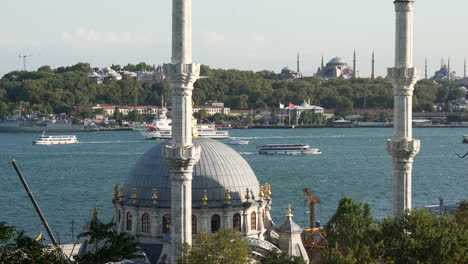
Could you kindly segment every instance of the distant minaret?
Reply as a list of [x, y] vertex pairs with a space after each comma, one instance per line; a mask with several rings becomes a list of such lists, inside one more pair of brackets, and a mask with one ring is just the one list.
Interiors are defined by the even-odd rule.
[[466, 73], [467, 63], [466, 58], [465, 56], [464, 63], [464, 77], [462, 78], [466, 78]]
[[428, 71], [427, 58], [425, 58], [425, 79], [428, 79]]
[[357, 78], [357, 74], [356, 61], [356, 50], [354, 50], [353, 59], [353, 79], [356, 79]]
[[447, 79], [450, 80], [451, 79], [450, 68], [450, 56], [448, 59], [448, 64], [447, 68], [448, 66], [448, 70]]
[[322, 54], [321, 63], [321, 69], [323, 72], [324, 66], [324, 57]]
[[373, 50], [372, 55], [372, 69], [371, 78], [372, 80], [375, 79], [375, 55]]
[[297, 58], [297, 71], [299, 74], [300, 70], [300, 55], [298, 51]]

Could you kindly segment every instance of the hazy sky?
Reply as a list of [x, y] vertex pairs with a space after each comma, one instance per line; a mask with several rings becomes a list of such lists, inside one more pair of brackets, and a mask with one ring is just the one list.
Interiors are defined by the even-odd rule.
[[[258, 71], [265, 69], [279, 72], [282, 67], [289, 66], [295, 68], [297, 51], [301, 53], [301, 71], [308, 75], [313, 75], [320, 63], [320, 58], [323, 53], [326, 61], [336, 56], [342, 57], [351, 64], [353, 49], [358, 51], [358, 69], [363, 76], [370, 76], [372, 49], [376, 54], [376, 71], [378, 75], [385, 75], [386, 67], [393, 65], [394, 48], [394, 10], [392, 0], [288, 0], [193, 0], [193, 47], [194, 61], [215, 68], [233, 68]], [[9, 1], [3, 0], [1, 5], [0, 26], [0, 76], [10, 71], [22, 69], [22, 62], [17, 54], [32, 54], [27, 63], [27, 68], [32, 71], [43, 65], [49, 65], [53, 67], [72, 65], [78, 62], [89, 62], [92, 66], [101, 67], [113, 64], [137, 63], [142, 61], [152, 64], [160, 64], [170, 61], [171, 15], [171, 0], [78, 0], [21, 0]], [[468, 21], [466, 13], [468, 6], [468, 0], [418, 0], [415, 6], [415, 65], [424, 70], [424, 57], [428, 57], [430, 75], [439, 67], [441, 58], [452, 57], [452, 68], [459, 74], [463, 74], [463, 58], [468, 55]]]

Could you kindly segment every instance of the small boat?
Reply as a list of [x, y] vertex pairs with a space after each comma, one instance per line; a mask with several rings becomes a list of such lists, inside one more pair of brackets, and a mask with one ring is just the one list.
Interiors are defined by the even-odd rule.
[[57, 145], [72, 144], [76, 144], [78, 143], [77, 138], [75, 135], [65, 135], [51, 136], [45, 135], [44, 131], [40, 137], [32, 142], [35, 145]]
[[256, 148], [259, 149], [259, 154], [263, 154], [284, 155], [297, 155], [320, 154], [322, 153], [320, 149], [318, 148], [310, 148], [310, 146], [306, 144], [268, 144], [264, 145], [260, 145]]
[[233, 145], [245, 145], [249, 144], [249, 141], [241, 138], [231, 138], [231, 139], [228, 143], [228, 144]]
[[462, 142], [464, 143], [468, 143], [468, 134], [464, 135], [461, 137], [463, 138]]

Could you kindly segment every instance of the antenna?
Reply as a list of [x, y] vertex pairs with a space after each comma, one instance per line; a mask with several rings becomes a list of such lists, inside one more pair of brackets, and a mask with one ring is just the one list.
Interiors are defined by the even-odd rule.
[[26, 71], [26, 59], [27, 57], [31, 57], [33, 55], [31, 54], [20, 54], [18, 55], [23, 61], [23, 70]]

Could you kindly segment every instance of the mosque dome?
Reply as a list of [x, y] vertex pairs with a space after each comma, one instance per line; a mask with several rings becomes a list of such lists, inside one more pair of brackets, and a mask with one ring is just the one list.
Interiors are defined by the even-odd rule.
[[337, 66], [348, 65], [343, 59], [339, 57], [336, 57], [334, 58], [328, 62], [326, 66]]
[[[259, 192], [259, 183], [253, 171], [247, 162], [234, 150], [228, 146], [215, 140], [202, 138], [197, 138], [193, 140], [195, 145], [201, 147], [201, 153], [199, 161], [194, 167], [193, 172], [192, 191], [193, 207], [201, 207], [203, 193], [206, 189], [210, 207], [221, 207], [225, 206], [226, 188], [230, 191], [232, 206], [241, 206], [246, 200], [245, 198], [246, 188], [252, 191], [250, 195], [254, 200]], [[163, 152], [163, 147], [170, 144], [170, 140], [157, 145], [145, 153], [136, 163], [129, 173], [124, 186], [124, 191], [126, 195], [125, 203], [129, 205], [148, 207], [152, 207], [152, 200], [153, 188], [157, 188], [158, 203], [158, 207], [170, 207], [171, 193], [170, 168], [164, 159]], [[132, 204], [131, 195], [135, 189], [137, 196], [137, 201]]]

